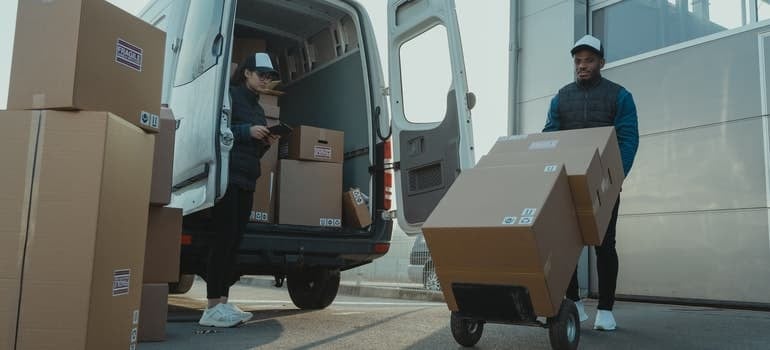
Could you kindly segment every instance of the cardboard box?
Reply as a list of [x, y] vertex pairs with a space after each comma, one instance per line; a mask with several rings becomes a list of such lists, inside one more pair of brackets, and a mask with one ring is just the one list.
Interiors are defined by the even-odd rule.
[[264, 106], [262, 107], [269, 106], [275, 106], [275, 107], [279, 106], [279, 96], [275, 95], [267, 94], [262, 93], [264, 94], [260, 94], [259, 101], [260, 105]]
[[[262, 223], [275, 223], [275, 219], [274, 214], [275, 210], [278, 160], [278, 144], [275, 144], [263, 155], [260, 161], [261, 170], [261, 174], [256, 183], [253, 200], [252, 210], [250, 216], [250, 221]], [[268, 126], [277, 125], [279, 121], [268, 119]]]
[[151, 206], [149, 209], [148, 218], [147, 234], [144, 263], [144, 271], [142, 283], [146, 284], [151, 283], [160, 283], [177, 282], [179, 277], [181, 245], [182, 219], [182, 209]]
[[169, 108], [162, 107], [160, 113], [160, 128], [159, 132], [155, 137], [155, 143], [153, 167], [153, 173], [150, 203], [156, 205], [164, 206], [170, 203], [172, 186], [173, 163], [176, 127], [176, 122], [172, 112]]
[[73, 112], [39, 111], [41, 118], [32, 183], [28, 232], [24, 262], [16, 350], [52, 348], [73, 349], [111, 349], [130, 348], [136, 341], [144, 257], [154, 138], [121, 118], [106, 112]]
[[334, 163], [312, 162], [289, 160], [281, 160], [279, 164], [279, 178], [277, 212], [278, 224], [337, 227], [341, 227], [342, 202], [340, 198], [342, 191], [342, 164]]
[[[268, 119], [280, 119], [280, 109], [281, 108], [276, 105], [272, 105], [264, 104], [260, 103], [260, 104], [263, 108], [265, 115]], [[263, 96], [269, 96], [267, 95], [260, 95]]]
[[[600, 245], [606, 232], [615, 203], [619, 195], [624, 177], [622, 162], [614, 127], [603, 127], [524, 135], [518, 135], [499, 139], [489, 152], [489, 156], [510, 153], [532, 153], [531, 159], [538, 159], [564, 161], [570, 159], [567, 165], [568, 174], [573, 175], [588, 174], [589, 170], [592, 183], [585, 183], [586, 191], [578, 189], [579, 195], [575, 202], [589, 203], [586, 197], [590, 191], [599, 191], [598, 198], [591, 199], [592, 207], [582, 205], [577, 207], [578, 214], [582, 219], [591, 216], [595, 217], [592, 224], [589, 219], [581, 220], [585, 243], [589, 245]], [[597, 179], [594, 170], [590, 170], [594, 165], [589, 165], [594, 150], [598, 150], [599, 160], [601, 171], [601, 180]], [[569, 181], [576, 186], [579, 181], [574, 180]], [[575, 152], [586, 152], [578, 157]], [[596, 181], [600, 181], [597, 186]]]
[[345, 227], [358, 228], [365, 228], [372, 224], [372, 217], [369, 209], [366, 203], [363, 193], [357, 188], [353, 188], [343, 194], [343, 224]]
[[233, 45], [232, 58], [233, 62], [240, 64], [244, 61], [247, 56], [259, 52], [266, 52], [267, 47], [267, 43], [264, 39], [252, 38], [235, 38]]
[[0, 349], [13, 349], [16, 335], [16, 326], [19, 304], [23, 254], [27, 235], [31, 193], [37, 138], [40, 121], [40, 113], [28, 111], [0, 111], [0, 139], [3, 143], [0, 149], [0, 163], [3, 167], [0, 171]]
[[489, 288], [495, 286], [510, 287], [515, 286], [527, 288], [534, 312], [539, 316], [549, 317], [557, 313], [583, 247], [566, 173], [562, 165], [546, 172], [540, 164], [468, 169], [460, 175], [423, 225], [423, 230], [449, 310], [463, 312], [478, 306], [470, 304], [484, 300], [472, 300], [467, 304], [460, 304], [456, 301], [453, 284], [471, 284]]
[[9, 90], [8, 109], [49, 109], [109, 111], [150, 132], [158, 132], [165, 47], [165, 33], [138, 18], [103, 0], [51, 0], [47, 1], [19, 1]]
[[340, 131], [319, 128], [302, 125], [294, 128], [292, 133], [289, 137], [289, 158], [296, 160], [303, 160], [327, 162], [342, 163], [344, 158], [344, 133]]
[[166, 334], [166, 326], [168, 315], [168, 298], [169, 288], [167, 283], [159, 283], [155, 284], [144, 284], [142, 288], [142, 294], [138, 334], [138, 342], [164, 341]]
[[600, 160], [598, 150], [594, 148], [593, 152], [587, 149], [582, 150], [555, 152], [531, 152], [491, 153], [482, 157], [475, 167], [492, 167], [521, 164], [538, 164], [544, 167], [555, 167], [559, 164], [564, 164], [571, 190], [573, 201], [583, 237], [584, 243], [590, 245], [600, 245], [606, 233], [614, 205], [614, 200], [607, 199], [608, 182], [607, 169], [603, 169]]

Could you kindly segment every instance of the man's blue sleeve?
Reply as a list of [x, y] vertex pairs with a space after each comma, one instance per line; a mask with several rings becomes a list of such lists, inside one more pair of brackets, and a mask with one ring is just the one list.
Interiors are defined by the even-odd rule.
[[638, 147], [639, 143], [638, 120], [636, 107], [631, 93], [622, 88], [618, 96], [618, 112], [615, 118], [615, 126], [625, 174], [627, 176], [631, 170]]
[[560, 128], [560, 119], [558, 113], [558, 99], [559, 95], [558, 94], [552, 98], [549, 109], [545, 126], [542, 132], [558, 131]]

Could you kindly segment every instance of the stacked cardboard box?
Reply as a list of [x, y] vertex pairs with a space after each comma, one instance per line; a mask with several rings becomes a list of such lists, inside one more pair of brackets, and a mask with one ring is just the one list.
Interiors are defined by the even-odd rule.
[[285, 224], [334, 227], [342, 227], [342, 172], [344, 132], [319, 128], [304, 125], [294, 128], [288, 142], [288, 154], [290, 159], [280, 159], [277, 210], [278, 224]]
[[[0, 154], [9, 171], [3, 173], [0, 191], [5, 194], [0, 211], [3, 223], [0, 228], [1, 256], [8, 259], [0, 259], [0, 289], [5, 305], [0, 310], [0, 347], [21, 349], [60, 348], [94, 349], [135, 348], [138, 338], [149, 202], [168, 204], [172, 153], [152, 169], [156, 148], [154, 134], [161, 130], [160, 103], [165, 33], [102, 0], [23, 1], [19, 3], [8, 106], [15, 111], [0, 111], [4, 126], [0, 131], [6, 152]], [[159, 135], [159, 148], [168, 150], [168, 140]], [[51, 61], [50, 52], [56, 52], [56, 62]]]
[[[275, 144], [270, 147], [262, 157], [260, 161], [261, 174], [256, 183], [250, 220], [254, 222], [263, 223], [275, 223], [275, 215], [276, 191], [279, 145]], [[259, 103], [265, 109], [268, 128], [279, 124], [280, 109], [278, 106], [278, 95], [260, 94]]]
[[[450, 310], [468, 313], [484, 313], [490, 317], [508, 321], [528, 311], [538, 316], [556, 315], [584, 244], [600, 244], [605, 232], [623, 180], [622, 167], [614, 128], [610, 127], [508, 137], [499, 140], [488, 154], [481, 159], [477, 167], [461, 174], [424, 224], [423, 230]], [[515, 310], [487, 307], [510, 297], [515, 294], [524, 302]], [[473, 203], [473, 212], [467, 212], [468, 202]]]

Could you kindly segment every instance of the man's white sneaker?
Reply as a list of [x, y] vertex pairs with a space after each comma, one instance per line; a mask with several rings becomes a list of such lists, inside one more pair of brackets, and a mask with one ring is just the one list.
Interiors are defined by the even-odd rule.
[[253, 314], [250, 312], [243, 311], [234, 304], [230, 303], [225, 303], [221, 305], [223, 305], [231, 311], [240, 317], [242, 322], [245, 322], [253, 318]]
[[585, 310], [584, 302], [580, 301], [573, 302], [577, 308], [578, 313], [580, 322], [584, 322], [584, 321], [588, 320], [588, 316]]
[[242, 317], [231, 310], [223, 304], [218, 304], [215, 306], [205, 310], [199, 322], [201, 326], [220, 327], [227, 328], [236, 326], [242, 322]]
[[616, 329], [616, 323], [612, 311], [599, 309], [596, 316], [594, 327], [595, 330], [612, 331]]

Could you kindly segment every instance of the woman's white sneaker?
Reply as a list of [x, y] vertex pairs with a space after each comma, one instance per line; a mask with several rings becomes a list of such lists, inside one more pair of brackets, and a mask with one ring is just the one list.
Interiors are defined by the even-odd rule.
[[221, 304], [228, 308], [228, 309], [240, 317], [241, 321], [244, 322], [249, 321], [252, 317], [253, 319], [253, 314], [250, 312], [243, 311], [234, 304], [230, 303], [223, 303], [225, 304]]
[[599, 309], [596, 316], [594, 327], [595, 330], [612, 331], [616, 329], [616, 323], [612, 311]]
[[199, 322], [200, 326], [218, 327], [227, 328], [236, 326], [242, 322], [242, 317], [234, 312], [228, 307], [224, 306], [224, 304], [218, 304], [215, 306], [205, 310]]

